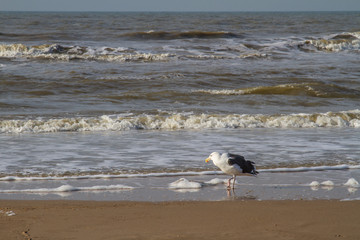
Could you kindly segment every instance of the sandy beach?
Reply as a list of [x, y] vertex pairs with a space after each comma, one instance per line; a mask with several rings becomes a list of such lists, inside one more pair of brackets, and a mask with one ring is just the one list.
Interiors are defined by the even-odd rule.
[[0, 217], [0, 239], [7, 239], [98, 239], [278, 239], [360, 239], [359, 223], [360, 201], [355, 201], [316, 200], [312, 201], [222, 201], [212, 202], [190, 201], [163, 202], [159, 203], [141, 202], [51, 201], [15, 201], [1, 200], [0, 205], [1, 212]]

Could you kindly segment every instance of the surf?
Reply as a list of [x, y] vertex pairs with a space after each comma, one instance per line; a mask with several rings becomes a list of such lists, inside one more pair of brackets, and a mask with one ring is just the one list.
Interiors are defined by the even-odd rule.
[[105, 115], [97, 117], [88, 117], [47, 119], [19, 120], [0, 120], [0, 133], [38, 133], [61, 132], [84, 132], [107, 131], [151, 130], [172, 130], [217, 129], [256, 128], [354, 128], [360, 128], [360, 110], [354, 110], [338, 112], [316, 113], [273, 114], [275, 115], [257, 114], [190, 114], [186, 113], [158, 114], [145, 114], [126, 116], [120, 114], [111, 116]]

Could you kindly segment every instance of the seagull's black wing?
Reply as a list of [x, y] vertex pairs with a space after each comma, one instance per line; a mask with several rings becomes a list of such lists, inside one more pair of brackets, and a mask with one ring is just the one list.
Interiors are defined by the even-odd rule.
[[229, 165], [233, 165], [235, 164], [239, 165], [242, 170], [243, 173], [249, 173], [255, 175], [259, 173], [256, 170], [254, 164], [256, 163], [246, 160], [245, 159], [243, 156], [234, 154], [228, 153], [228, 163]]

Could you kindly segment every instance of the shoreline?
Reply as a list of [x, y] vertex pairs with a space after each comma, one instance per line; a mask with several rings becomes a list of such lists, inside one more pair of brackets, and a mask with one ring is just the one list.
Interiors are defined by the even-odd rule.
[[360, 201], [316, 200], [280, 200], [254, 201], [250, 200], [234, 201], [182, 201], [160, 202], [98, 201], [40, 200], [0, 200], [0, 222], [2, 226], [0, 233], [0, 239], [143, 239], [239, 239], [239, 235], [243, 239], [359, 239], [360, 235], [359, 225], [360, 221], [358, 214], [360, 210]]
[[350, 169], [352, 170], [295, 172], [282, 173], [272, 172], [263, 172], [258, 177], [248, 176], [242, 176], [237, 179], [235, 190], [228, 192], [225, 187], [229, 177], [222, 174], [185, 176], [141, 177], [93, 179], [79, 179], [32, 181], [22, 181], [0, 182], [0, 199], [7, 200], [68, 200], [111, 201], [160, 202], [183, 201], [211, 201], [244, 200], [250, 199], [261, 200], [360, 200], [360, 186], [358, 182], [360, 174], [360, 169]]

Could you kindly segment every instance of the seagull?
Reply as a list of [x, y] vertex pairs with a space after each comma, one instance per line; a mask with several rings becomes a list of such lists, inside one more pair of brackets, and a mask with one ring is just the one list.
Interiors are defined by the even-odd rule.
[[246, 173], [254, 175], [254, 176], [258, 174], [254, 165], [255, 163], [251, 161], [247, 161], [243, 156], [229, 153], [225, 153], [221, 154], [217, 152], [214, 152], [209, 155], [209, 157], [205, 160], [207, 164], [211, 159], [216, 167], [217, 166], [219, 168], [225, 173], [233, 176], [228, 181], [227, 189], [231, 189], [230, 184], [231, 180], [233, 180], [233, 184], [232, 189], [234, 189], [235, 181], [235, 179], [237, 175], [246, 174]]

